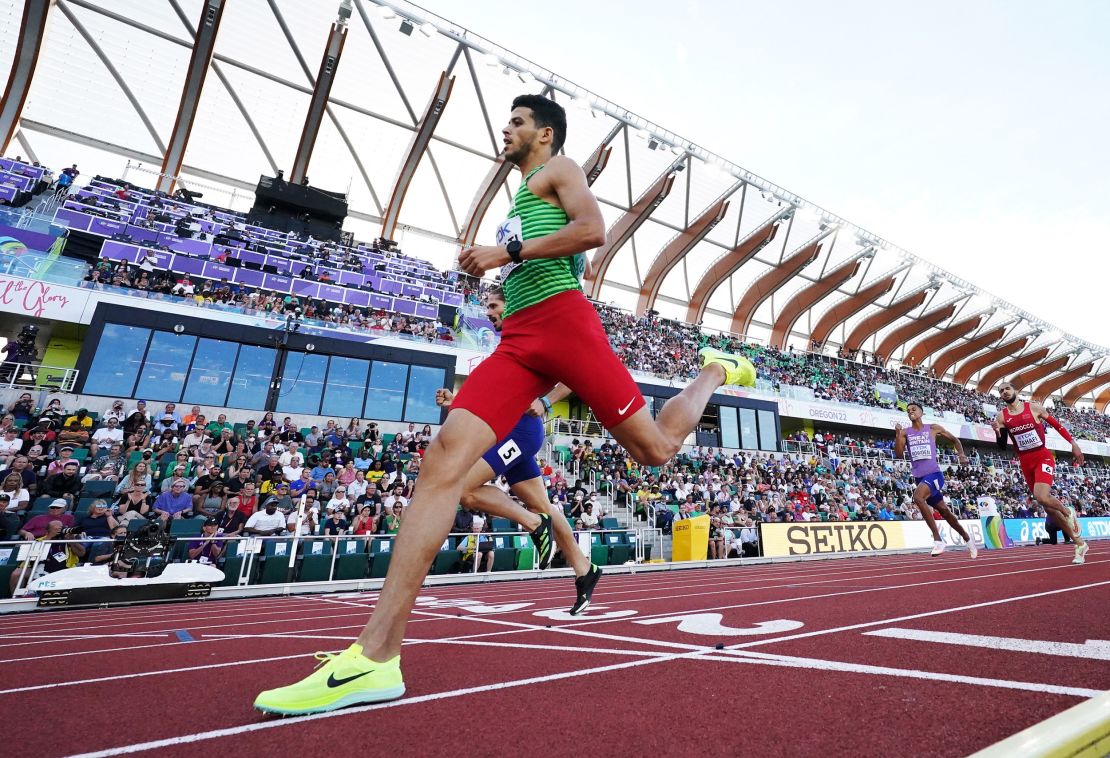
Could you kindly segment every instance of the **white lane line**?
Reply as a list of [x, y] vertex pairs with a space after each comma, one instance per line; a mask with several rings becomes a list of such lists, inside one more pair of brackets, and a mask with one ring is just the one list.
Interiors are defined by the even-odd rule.
[[224, 617], [238, 613], [265, 611], [279, 612], [290, 609], [290, 598], [275, 599], [259, 597], [240, 600], [212, 600], [201, 602], [195, 601], [173, 608], [166, 605], [156, 606], [162, 609], [163, 613], [138, 613], [134, 609], [122, 607], [113, 609], [116, 613], [89, 615], [79, 610], [65, 609], [56, 609], [16, 612], [0, 617], [0, 633], [5, 633], [30, 630], [49, 631], [57, 627], [67, 628], [77, 624], [90, 626], [93, 621], [103, 626], [114, 626], [121, 623], [139, 624], [178, 619], [200, 612], [211, 611], [208, 617]]
[[[1070, 564], [1006, 571], [997, 573], [955, 578], [948, 578], [894, 585], [887, 587], [872, 587], [813, 595], [809, 595], [710, 607], [700, 607], [687, 610], [662, 612], [637, 617], [642, 619], [765, 606], [832, 598], [877, 592], [908, 589], [936, 585], [945, 585], [960, 582], [975, 581], [1045, 571], [1074, 570]], [[561, 628], [616, 623], [626, 619], [601, 619], [593, 621], [586, 620], [559, 627]], [[1088, 561], [1086, 565], [1093, 565], [1099, 563], [1110, 563], [1110, 559], [1102, 561]], [[1102, 582], [1083, 586], [1088, 587], [1099, 586], [1110, 582]]]
[[860, 623], [826, 629], [787, 635], [765, 640], [759, 640], [733, 645], [730, 649], [739, 649], [818, 636], [871, 627], [880, 626], [923, 618], [995, 606], [1025, 600], [1050, 596], [1097, 587], [1110, 586], [1110, 580], [1093, 583], [994, 600], [931, 611], [890, 618], [877, 621]]
[[414, 644], [424, 643], [488, 647], [497, 647], [564, 652], [581, 652], [642, 657], [657, 657], [664, 654], [658, 651], [615, 649], [590, 647], [498, 642], [474, 640], [450, 639], [442, 640], [418, 640], [408, 641]]
[[567, 679], [681, 659], [702, 659], [800, 668], [819, 669], [902, 677], [1034, 691], [1081, 697], [1092, 697], [1101, 691], [1047, 684], [990, 679], [921, 671], [889, 668], [747, 652], [729, 656], [716, 655], [714, 648], [694, 646], [690, 652], [657, 655], [623, 663], [452, 690], [388, 702], [350, 708], [324, 713], [277, 719], [121, 746], [77, 755], [69, 758], [101, 758], [211, 740], [308, 722], [462, 696]]
[[20, 687], [0, 690], [0, 695], [6, 695], [80, 685], [85, 685], [106, 682], [189, 672], [214, 668], [231, 667], [309, 657], [309, 653], [298, 653], [298, 654], [251, 660], [234, 661], [212, 664], [208, 664], [164, 670], [149, 671], [109, 676]]
[[1049, 655], [1080, 658], [1090, 660], [1110, 661], [1110, 650], [1105, 641], [1092, 640], [1085, 643], [1074, 643], [932, 631], [903, 628], [888, 628], [863, 633], [866, 635], [906, 640], [927, 642]]
[[[876, 591], [871, 589], [863, 589], [779, 599], [691, 610], [653, 614], [637, 617], [641, 619], [658, 618], [693, 613], [746, 608], [817, 599], [827, 599], [847, 595], [852, 595]], [[44, 660], [52, 658], [126, 651], [166, 646], [180, 644], [175, 641], [171, 643], [160, 643], [149, 645], [127, 646], [111, 648], [4, 659], [0, 659], [0, 664]], [[1025, 573], [1065, 569], [1072, 570], [1071, 566], [1056, 565], [1044, 567], [966, 577], [955, 579], [951, 578], [893, 586], [889, 589], [900, 589], [982, 579], [988, 579]], [[252, 624], [295, 623], [341, 618], [357, 617], [363, 614], [350, 613], [281, 620], [272, 620], [261, 622], [245, 622], [237, 624], [222, 624], [207, 626], [189, 626], [192, 631], [216, 628], [223, 629], [238, 626], [248, 626]], [[618, 622], [625, 619], [605, 619], [591, 620], [587, 618], [582, 621], [570, 624], [552, 625], [552, 630], [565, 630], [578, 627]], [[361, 624], [348, 625], [302, 630], [307, 633], [352, 628], [361, 628]], [[478, 617], [437, 615], [436, 620]], [[893, 619], [877, 623], [897, 623], [900, 619]], [[217, 642], [222, 640], [198, 640], [198, 642]], [[410, 623], [419, 623], [420, 619], [413, 619]], [[853, 627], [837, 628], [845, 631]], [[911, 616], [906, 619], [917, 618], [921, 616]], [[751, 644], [763, 644], [762, 640]], [[502, 634], [512, 634], [510, 630]], [[1095, 563], [1088, 560], [1088, 565]]]
[[[777, 580], [790, 581], [785, 584], [753, 587], [751, 582], [759, 580], [749, 569], [738, 566], [719, 569], [695, 569], [701, 579], [699, 583], [689, 584], [655, 586], [634, 590], [612, 592], [607, 589], [606, 594], [607, 602], [613, 595], [626, 594], [640, 594], [667, 589], [701, 588], [699, 592], [678, 595], [661, 593], [652, 598], [641, 597], [622, 599], [612, 598], [611, 602], [617, 603], [648, 602], [662, 600], [671, 600], [683, 597], [702, 597], [708, 594], [728, 594], [732, 592], [742, 592], [765, 591], [809, 584], [822, 584], [832, 580], [797, 583], [797, 579], [804, 578], [811, 574], [795, 572], [789, 572], [773, 578]], [[283, 621], [314, 620], [310, 618], [294, 619], [272, 619], [259, 622], [258, 617], [296, 612], [295, 608], [284, 606], [277, 608], [266, 606], [270, 609], [259, 613], [251, 613], [247, 609], [229, 614], [219, 612], [220, 608], [211, 608], [214, 614], [175, 619], [173, 623], [178, 624], [188, 621], [208, 621], [220, 619], [225, 622], [230, 618], [248, 618], [253, 617], [257, 620], [241, 622], [233, 625], [244, 626], [252, 624], [278, 623]], [[855, 580], [886, 578], [893, 576], [912, 575], [919, 573], [923, 564], [919, 559], [911, 562], [900, 561], [896, 564], [885, 563], [883, 573], [866, 576], [854, 577]], [[706, 592], [705, 575], [725, 574], [736, 579], [733, 583], [741, 586], [735, 589], [716, 592]], [[1040, 554], [1037, 556], [1020, 558], [1016, 556], [1007, 555], [994, 560], [994, 565], [1009, 565], [1050, 560], [1051, 556]], [[304, 596], [305, 601], [321, 601], [369, 610], [373, 608], [372, 604], [358, 603], [317, 596]], [[106, 627], [117, 629], [122, 627], [156, 623], [155, 619], [150, 620], [88, 626], [85, 630]], [[813, 575], [824, 576], [830, 573], [836, 576], [846, 577], [850, 573], [862, 571], [873, 571], [876, 567], [861, 568], [817, 573]], [[985, 561], [981, 561], [976, 564], [968, 563], [957, 565], [947, 565], [940, 570], [951, 571], [963, 570], [983, 565]], [[527, 596], [536, 601], [548, 598], [562, 597], [566, 594], [560, 591], [546, 596], [531, 594]], [[889, 568], [912, 568], [915, 570], [898, 573], [890, 573]], [[190, 624], [191, 629], [204, 629], [213, 627]], [[946, 581], [961, 581], [977, 577], [962, 577]], [[155, 630], [169, 633], [180, 627], [175, 625], [174, 629]], [[889, 589], [915, 585], [892, 585]], [[73, 624], [65, 624], [62, 628], [69, 629]], [[225, 627], [232, 625], [224, 623], [218, 626]], [[735, 573], [742, 570], [743, 576]], [[40, 631], [46, 631], [45, 627], [40, 627]], [[639, 575], [645, 579], [649, 575]], [[258, 601], [267, 601], [264, 597]], [[864, 588], [855, 591], [866, 591]], [[0, 647], [11, 646], [0, 644]], [[607, 581], [606, 588], [611, 585]], [[804, 564], [794, 564], [799, 567]], [[436, 596], [443, 596], [441, 592]], [[323, 617], [333, 618], [337, 616]]]
[[1091, 698], [1103, 694], [1102, 690], [1042, 683], [988, 678], [946, 673], [844, 662], [782, 655], [745, 652], [735, 656], [715, 654], [701, 656], [702, 659], [771, 665], [784, 667], [886, 676], [965, 684], [977, 686], [1027, 691], [1086, 698]]
[[677, 654], [664, 654], [649, 658], [534, 677], [456, 689], [389, 702], [353, 707], [325, 713], [281, 718], [232, 727], [111, 748], [104, 750], [76, 755], [69, 758], [100, 758], [198, 742], [315, 721], [457, 697], [556, 681], [696, 656], [698, 652]]

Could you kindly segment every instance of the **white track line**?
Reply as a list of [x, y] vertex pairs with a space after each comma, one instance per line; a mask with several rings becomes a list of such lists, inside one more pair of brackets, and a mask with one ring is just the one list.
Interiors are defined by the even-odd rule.
[[[452, 690], [390, 702], [356, 707], [318, 714], [265, 721], [134, 744], [81, 754], [70, 758], [101, 758], [205, 741], [320, 720], [456, 697], [584, 676], [687, 658], [716, 658], [714, 647], [693, 646], [693, 650], [682, 653], [660, 655], [623, 663]], [[852, 672], [935, 680], [966, 684], [1038, 691], [1075, 696], [1094, 696], [1098, 691], [1026, 682], [1016, 682], [889, 668], [783, 656], [765, 656], [761, 654], [739, 653], [737, 657], [719, 656], [723, 659], [755, 664], [836, 670], [848, 670]], [[1087, 588], [1082, 586], [1045, 593], [1038, 593], [964, 608], [1007, 602]], [[473, 617], [490, 623], [512, 623]], [[1088, 586], [1100, 586], [1109, 582]]]
[[738, 663], [757, 663], [774, 666], [908, 678], [947, 682], [1086, 698], [1094, 697], [1103, 694], [1102, 690], [1032, 682], [988, 678], [919, 670], [861, 664], [791, 656], [749, 653], [742, 657], [715, 655], [700, 656], [706, 660], [730, 661]]
[[[824, 599], [877, 592], [906, 589], [935, 585], [953, 584], [957, 582], [973, 581], [1045, 571], [1066, 570], [1075, 570], [1069, 565], [1055, 565], [1046, 567], [1025, 569], [965, 577], [948, 578], [879, 587], [869, 587], [845, 591], [778, 599], [712, 607], [702, 607], [686, 610], [662, 612], [637, 616], [636, 620], [674, 616], [693, 613], [698, 613], [773, 605], [819, 599]], [[562, 625], [559, 628], [616, 623], [628, 621], [631, 617], [621, 618], [588, 620]], [[1088, 561], [1088, 565], [1103, 563], [1110, 563], [1110, 559], [1102, 561]], [[1101, 582], [1090, 586], [1097, 586], [1108, 582]]]
[[[787, 598], [681, 611], [676, 611], [638, 616], [639, 620], [693, 613], [746, 608], [831, 598], [877, 591], [893, 590], [961, 581], [968, 581], [1041, 571], [1066, 569], [1072, 570], [1070, 565], [1054, 565], [1036, 569], [1024, 569], [1016, 571], [956, 578], [949, 578], [924, 582], [894, 585], [881, 590], [869, 588]], [[0, 660], [0, 664], [24, 661], [35, 661], [58, 657], [116, 652], [181, 644], [176, 642], [121, 647], [36, 656], [30, 656]], [[288, 622], [295, 623], [338, 618], [361, 617], [370, 611], [369, 607], [362, 613], [338, 614], [328, 616], [315, 616], [303, 618], [202, 626], [190, 626], [191, 631], [216, 628], [225, 629], [233, 627]], [[620, 622], [628, 619], [599, 619], [587, 620], [557, 626], [552, 625], [553, 630]], [[362, 624], [354, 624], [327, 628], [301, 630], [307, 633], [318, 631], [331, 631], [347, 628], [361, 628]], [[445, 616], [433, 620], [468, 618], [479, 618], [475, 616]], [[205, 639], [190, 644], [222, 641], [215, 639]], [[167, 629], [165, 633], [172, 633], [176, 629]], [[1108, 561], [1094, 562], [1088, 561], [1088, 565]], [[882, 575], [866, 578], [882, 578]], [[420, 623], [415, 618], [411, 623]]]
[[[606, 580], [606, 597], [615, 602], [635, 602], [639, 597], [623, 601], [615, 599], [615, 595], [639, 595], [677, 589], [700, 589], [702, 595], [707, 585], [722, 587], [737, 585], [744, 591], [775, 589], [782, 585], [752, 587], [754, 583], [813, 577], [831, 577], [828, 581], [853, 580], [852, 574], [873, 571], [881, 565], [885, 576], [897, 576], [887, 570], [893, 568], [920, 569], [926, 565], [933, 571], [960, 571], [975, 568], [989, 562], [1009, 564], [1051, 560], [1053, 555], [1021, 556], [996, 550], [1000, 555], [987, 560], [935, 563], [928, 563], [916, 554], [907, 559], [902, 556], [872, 556], [816, 562], [810, 561], [791, 564], [761, 564], [757, 566], [728, 566], [710, 568], [613, 575]], [[84, 617], [89, 611], [56, 611], [6, 626], [0, 618], [0, 635], [21, 626], [34, 626], [43, 631], [50, 626], [67, 629], [76, 621], [106, 621], [100, 626], [114, 628], [166, 622], [169, 618], [177, 622], [264, 616], [286, 613], [305, 602], [338, 601], [319, 595], [296, 595], [280, 598], [249, 598], [241, 600], [213, 600], [203, 604], [210, 613], [196, 615], [202, 608], [176, 609], [180, 616], [170, 609], [120, 609], [92, 619]], [[426, 589], [422, 594], [448, 599], [458, 596], [481, 600], [492, 597], [505, 598], [519, 596], [533, 601], [565, 597], [566, 589], [550, 587], [550, 594], [537, 594], [535, 583], [550, 584], [557, 579], [526, 579], [510, 583], [514, 588], [506, 592], [488, 585], [466, 585]], [[852, 561], [853, 567], [829, 565]], [[345, 603], [354, 606], [373, 607], [366, 603]], [[692, 584], [690, 574], [697, 572], [698, 580]], [[83, 614], [80, 619], [68, 618], [70, 614]], [[67, 620], [57, 617], [61, 612], [67, 615]], [[266, 609], [259, 613], [254, 603]], [[235, 602], [235, 613], [227, 606]], [[719, 576], [729, 581], [713, 581]], [[147, 620], [135, 616], [151, 616]], [[717, 592], [738, 591], [725, 589]]]
[[463, 688], [382, 703], [354, 707], [326, 713], [288, 717], [210, 731], [106, 749], [77, 755], [69, 758], [100, 758], [192, 743], [320, 720], [468, 695], [537, 684], [624, 669], [665, 661], [695, 657], [701, 653], [666, 654], [644, 659], [547, 675]]

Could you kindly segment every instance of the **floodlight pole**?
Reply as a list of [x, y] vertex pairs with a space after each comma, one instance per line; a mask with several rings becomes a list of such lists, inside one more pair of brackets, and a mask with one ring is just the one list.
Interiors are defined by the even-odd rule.
[[301, 184], [306, 178], [310, 161], [326, 111], [330, 95], [346, 39], [348, 24], [352, 9], [350, 0], [342, 0], [337, 19], [331, 26], [328, 39], [314, 85], [296, 155], [289, 177], [290, 183]]
[[160, 191], [168, 194], [173, 192], [177, 179], [182, 167], [192, 128], [195, 121], [205, 80], [214, 55], [216, 38], [226, 0], [205, 0], [198, 25], [177, 114], [171, 136], [166, 148], [160, 173], [156, 187]]
[[43, 43], [45, 29], [50, 9], [54, 4], [53, 0], [25, 0], [22, 19], [14, 58], [0, 105], [0, 154], [6, 154], [18, 128], [21, 115], [28, 95]]

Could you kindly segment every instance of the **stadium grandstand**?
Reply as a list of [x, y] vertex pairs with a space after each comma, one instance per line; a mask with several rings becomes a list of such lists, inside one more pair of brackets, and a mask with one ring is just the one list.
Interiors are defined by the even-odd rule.
[[[563, 152], [581, 165], [608, 229], [583, 286], [619, 359], [631, 372], [653, 417], [698, 376], [703, 347], [746, 356], [757, 369], [754, 387], [721, 386], [677, 456], [661, 466], [639, 465], [575, 395], [550, 406], [538, 463], [547, 499], [561, 511], [589, 560], [614, 576], [690, 564], [721, 571], [788, 557], [775, 525], [904, 525], [906, 536], [833, 551], [890, 561], [892, 577], [933, 543], [913, 499], [917, 481], [894, 443], [910, 402], [961, 440], [967, 461], [943, 445], [937, 452], [951, 509], [986, 548], [1051, 544], [1065, 538], [1030, 493], [1013, 449], [1000, 450], [994, 428], [1003, 382], [1045, 407], [1073, 434], [1083, 459], [1056, 430], [1044, 439], [1059, 461], [1054, 491], [1092, 537], [1110, 536], [1110, 350], [1073, 335], [723, 157], [433, 13], [406, 2], [257, 0], [0, 0], [0, 69], [8, 72], [0, 128], [0, 611], [23, 611], [65, 601], [33, 582], [69, 568], [110, 566], [116, 580], [127, 547], [151, 537], [132, 578], [203, 563], [223, 574], [195, 595], [245, 603], [254, 595], [290, 595], [307, 604], [340, 590], [330, 609], [367, 610], [389, 569], [394, 542], [419, 479], [424, 452], [447, 416], [436, 390], [458, 389], [500, 340], [483, 306], [498, 277], [478, 279], [458, 270], [459, 249], [493, 239], [518, 185], [498, 136], [507, 104], [523, 92], [544, 95], [566, 107], [570, 129]], [[541, 559], [528, 529], [461, 504], [427, 582], [450, 598], [466, 598], [466, 582], [482, 582], [485, 606], [511, 609], [489, 582], [538, 578]], [[145, 741], [153, 749], [191, 724], [83, 744], [60, 735], [42, 752], [21, 743], [21, 754], [66, 754]], [[275, 655], [303, 656], [306, 647], [282, 647], [302, 630], [275, 630]], [[698, 547], [683, 522], [705, 516], [708, 527]], [[557, 549], [552, 572], [568, 578], [572, 560]], [[178, 641], [192, 641], [187, 623], [173, 621]], [[0, 620], [0, 636], [29, 641]], [[51, 643], [60, 652], [84, 632]], [[86, 602], [134, 602], [109, 594]]]

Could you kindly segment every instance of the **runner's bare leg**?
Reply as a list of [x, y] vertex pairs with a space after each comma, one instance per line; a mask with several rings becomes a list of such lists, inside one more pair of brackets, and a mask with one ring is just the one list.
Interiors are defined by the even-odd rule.
[[644, 465], [655, 466], [663, 465], [679, 451], [685, 439], [693, 431], [701, 417], [713, 393], [724, 383], [726, 376], [724, 368], [714, 363], [705, 367], [694, 381], [679, 394], [667, 401], [657, 418], [653, 420], [647, 407], [642, 407], [629, 418], [609, 430], [617, 441], [625, 448], [636, 461]]
[[372, 660], [385, 661], [400, 653], [405, 627], [416, 597], [438, 550], [450, 531], [456, 509], [466, 483], [466, 475], [474, 463], [496, 440], [494, 433], [486, 423], [469, 411], [461, 408], [453, 410], [426, 450], [416, 491], [397, 538], [387, 576], [374, 611], [357, 641], [363, 648], [363, 654]]
[[1043, 482], [1039, 482], [1034, 485], [1033, 492], [1034, 499], [1047, 511], [1051, 513], [1055, 522], [1059, 525], [1064, 534], [1077, 546], [1085, 545], [1085, 540], [1071, 528], [1070, 515], [1067, 508], [1063, 505], [1059, 499], [1052, 495], [1050, 486]]

